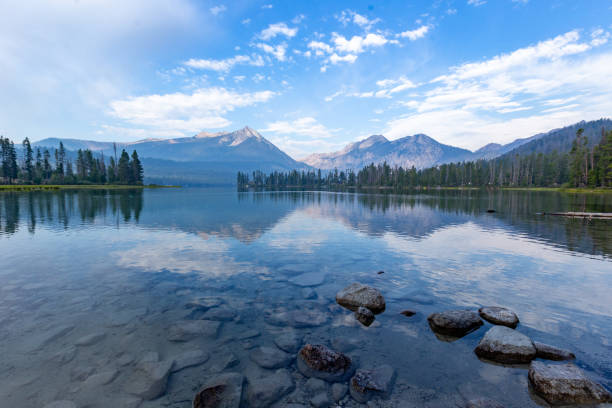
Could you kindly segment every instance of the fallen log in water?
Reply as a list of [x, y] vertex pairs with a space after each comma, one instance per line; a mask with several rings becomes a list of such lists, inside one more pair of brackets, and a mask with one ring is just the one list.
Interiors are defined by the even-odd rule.
[[544, 212], [539, 214], [543, 215], [562, 216], [566, 217], [587, 218], [612, 219], [612, 213], [606, 213], [584, 212]]

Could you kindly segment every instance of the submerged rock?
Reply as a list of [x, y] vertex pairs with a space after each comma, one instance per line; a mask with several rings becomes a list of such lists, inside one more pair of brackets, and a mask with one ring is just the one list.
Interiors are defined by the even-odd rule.
[[287, 331], [274, 338], [274, 343], [282, 350], [289, 353], [295, 353], [300, 349], [302, 342], [301, 336], [300, 336], [295, 332], [291, 331]]
[[416, 313], [415, 311], [408, 309], [406, 309], [399, 313], [407, 317], [410, 317], [415, 315]]
[[274, 369], [288, 366], [293, 360], [294, 356], [283, 351], [275, 347], [268, 347], [264, 346], [262, 347], [258, 347], [250, 353], [250, 359], [263, 368]]
[[537, 361], [533, 361], [530, 366], [528, 376], [530, 382], [535, 392], [550, 404], [557, 405], [582, 404], [595, 404], [599, 403], [612, 402], [612, 395], [602, 386], [589, 379], [581, 369], [571, 363], [553, 365]]
[[106, 336], [106, 333], [102, 332], [98, 332], [100, 333], [93, 333], [89, 335], [87, 335], [78, 339], [75, 343], [76, 346], [89, 346], [99, 342], [100, 341]]
[[467, 402], [466, 407], [467, 408], [503, 408], [505, 407], [496, 401], [488, 398], [476, 398], [478, 399], [473, 399]]
[[301, 289], [301, 294], [304, 299], [309, 299], [309, 300], [317, 298], [317, 294], [312, 288], [308, 287]]
[[159, 362], [147, 362], [141, 363], [140, 369], [136, 370], [130, 381], [126, 381], [126, 391], [146, 400], [152, 400], [164, 394], [166, 390], [168, 380], [174, 361], [171, 360]]
[[492, 306], [482, 307], [479, 309], [479, 313], [482, 318], [493, 324], [506, 326], [511, 328], [515, 328], [518, 324], [519, 320], [516, 314], [512, 311], [504, 307]]
[[331, 392], [334, 402], [337, 402], [341, 400], [346, 395], [348, 391], [348, 387], [346, 384], [340, 383], [334, 383], [331, 387]]
[[385, 310], [385, 300], [380, 291], [374, 288], [358, 283], [353, 283], [337, 293], [336, 298], [337, 303], [351, 310], [355, 310], [361, 306], [367, 308], [377, 315]]
[[310, 308], [306, 304], [303, 308], [292, 310], [287, 310], [283, 308], [277, 308], [266, 310], [264, 312], [265, 321], [269, 324], [277, 326], [300, 328], [317, 327], [327, 323], [329, 319], [329, 315], [318, 305], [314, 305]]
[[177, 323], [171, 326], [168, 331], [168, 340], [175, 342], [186, 342], [198, 338], [203, 337], [216, 338], [221, 323], [217, 321], [205, 320], [186, 320]]
[[383, 366], [368, 370], [361, 369], [356, 371], [350, 382], [350, 393], [353, 398], [360, 403], [364, 403], [372, 398], [377, 396], [385, 398], [389, 396], [395, 375], [394, 369], [388, 365], [381, 365]]
[[349, 378], [353, 371], [352, 362], [350, 358], [342, 353], [334, 351], [323, 345], [317, 345], [307, 344], [298, 352], [297, 364], [299, 371], [307, 377], [316, 377], [331, 382], [343, 381]]
[[174, 373], [189, 367], [191, 367], [203, 364], [209, 359], [209, 353], [205, 351], [201, 350], [194, 350], [190, 351], [184, 352], [178, 355], [173, 358], [173, 365], [171, 371]]
[[575, 355], [569, 351], [562, 349], [549, 345], [538, 342], [533, 342], [536, 349], [536, 357], [544, 359], [558, 361], [571, 360], [575, 359]]
[[310, 273], [305, 273], [294, 277], [288, 280], [289, 282], [295, 285], [305, 287], [317, 286], [321, 285], [324, 281], [326, 277], [326, 273], [322, 272], [308, 272]]
[[321, 392], [311, 397], [310, 402], [311, 406], [317, 408], [326, 408], [330, 406], [331, 402], [327, 392]]
[[521, 364], [528, 363], [534, 359], [536, 355], [536, 349], [532, 341], [528, 337], [523, 334], [505, 326], [492, 326], [485, 334], [474, 351], [480, 357], [501, 363], [510, 364]]
[[241, 374], [235, 373], [220, 374], [212, 380], [206, 383], [195, 396], [193, 402], [193, 408], [239, 408], [242, 397], [242, 393], [244, 378]]
[[477, 313], [467, 310], [452, 310], [438, 313], [434, 313], [428, 316], [428, 321], [431, 328], [434, 332], [444, 335], [456, 337], [462, 337], [484, 325]]
[[203, 315], [203, 319], [217, 321], [229, 321], [234, 319], [237, 315], [235, 311], [227, 307], [215, 307], [210, 309]]
[[249, 405], [247, 406], [254, 408], [267, 407], [280, 399], [287, 394], [294, 390], [295, 386], [293, 379], [289, 372], [285, 369], [279, 369], [271, 375], [251, 380], [248, 385], [247, 398]]
[[361, 306], [355, 311], [355, 316], [357, 320], [366, 326], [370, 326], [374, 321], [375, 317], [372, 311], [371, 310]]

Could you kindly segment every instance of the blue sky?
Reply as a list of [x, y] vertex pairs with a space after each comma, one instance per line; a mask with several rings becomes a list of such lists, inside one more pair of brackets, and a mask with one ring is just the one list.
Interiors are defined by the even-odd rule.
[[443, 143], [474, 149], [492, 141], [502, 143], [580, 121], [612, 116], [612, 0], [591, 1], [539, 0], [354, 1], [262, 1], [60, 0], [40, 2], [25, 0], [17, 2], [0, 1], [0, 133], [15, 140], [63, 137], [118, 141], [189, 136], [204, 131], [234, 130], [249, 125], [297, 159], [312, 153], [331, 151], [372, 134], [382, 134], [392, 139], [423, 132]]

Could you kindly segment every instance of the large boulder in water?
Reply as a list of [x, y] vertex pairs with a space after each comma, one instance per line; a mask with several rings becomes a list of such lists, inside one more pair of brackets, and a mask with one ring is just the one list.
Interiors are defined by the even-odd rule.
[[374, 314], [371, 310], [364, 307], [359, 307], [355, 312], [355, 316], [357, 320], [365, 326], [369, 326], [374, 322], [375, 318]]
[[595, 404], [608, 402], [612, 402], [612, 395], [604, 387], [588, 378], [582, 370], [572, 363], [568, 363], [559, 365], [547, 364], [537, 361], [533, 361], [530, 366], [528, 376], [530, 382], [535, 392], [550, 404], [555, 405], [586, 404]]
[[227, 373], [219, 375], [204, 385], [194, 398], [193, 403], [193, 408], [239, 408], [242, 397], [242, 393], [244, 378], [241, 374], [235, 373]]
[[383, 312], [385, 309], [385, 300], [380, 291], [369, 286], [358, 283], [353, 283], [337, 293], [336, 300], [339, 304], [353, 311], [361, 307], [367, 308], [376, 314]]
[[382, 366], [369, 370], [361, 369], [356, 371], [355, 375], [351, 378], [350, 385], [350, 394], [355, 400], [361, 403], [365, 403], [370, 399], [377, 396], [384, 398], [389, 396], [395, 375], [394, 369], [388, 365], [382, 365]]
[[330, 349], [323, 345], [317, 345], [307, 344], [298, 352], [297, 365], [298, 369], [307, 377], [316, 377], [331, 382], [335, 382], [344, 381], [349, 378], [353, 371], [353, 367], [351, 359], [344, 354]]
[[461, 337], [479, 328], [483, 323], [477, 313], [467, 310], [452, 310], [438, 313], [434, 313], [428, 316], [428, 321], [432, 330], [436, 333], [448, 336]]
[[493, 324], [506, 326], [511, 328], [515, 328], [519, 322], [518, 316], [512, 311], [504, 307], [492, 306], [487, 307], [482, 307], [479, 309], [479, 313], [482, 318]]
[[536, 350], [534, 344], [528, 337], [523, 334], [505, 326], [494, 326], [487, 331], [474, 351], [480, 357], [500, 363], [511, 364], [521, 364], [528, 363], [534, 359], [536, 355]]

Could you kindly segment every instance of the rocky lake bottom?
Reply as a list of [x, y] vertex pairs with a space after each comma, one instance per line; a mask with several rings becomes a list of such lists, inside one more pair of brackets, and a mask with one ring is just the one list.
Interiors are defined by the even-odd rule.
[[[569, 363], [542, 358], [542, 343], [572, 352], [571, 366], [606, 392], [612, 390], [612, 224], [608, 221], [550, 219], [534, 214], [547, 210], [612, 211], [610, 198], [568, 197], [547, 192], [528, 197], [516, 192], [410, 196], [369, 196], [332, 193], [237, 193], [229, 190], [183, 189], [175, 191], [16, 193], [0, 195], [0, 226], [3, 256], [0, 262], [0, 397], [1, 407], [305, 407], [497, 407], [550, 407], [542, 391], [534, 389], [534, 370]], [[484, 306], [502, 306], [517, 314], [519, 322], [498, 309], [489, 312], [511, 320], [501, 325], [480, 309]], [[373, 291], [352, 298], [346, 291], [354, 281]], [[463, 311], [458, 315], [439, 315], [449, 311]]]

